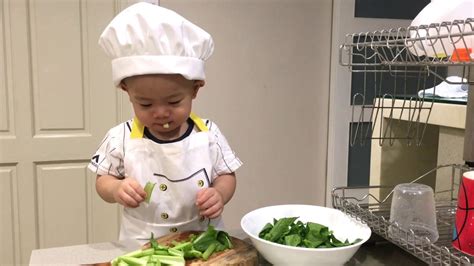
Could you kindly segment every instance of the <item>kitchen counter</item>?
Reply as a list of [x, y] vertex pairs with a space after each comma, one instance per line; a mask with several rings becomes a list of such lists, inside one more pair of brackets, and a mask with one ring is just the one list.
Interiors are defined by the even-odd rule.
[[[33, 250], [30, 259], [30, 265], [80, 265], [111, 261], [112, 259], [116, 257], [137, 249], [137, 246], [126, 242], [107, 242], [101, 243], [53, 248]], [[410, 254], [396, 246], [375, 236], [371, 238], [368, 242], [364, 243], [358, 251], [346, 265], [402, 265], [406, 266], [417, 265], [426, 265]], [[241, 234], [237, 234], [230, 232], [233, 236], [243, 238], [247, 237]], [[261, 265], [269, 265], [262, 259]]]
[[345, 264], [346, 266], [361, 265], [378, 265], [397, 266], [401, 265], [405, 266], [428, 265], [411, 254], [402, 249], [395, 245], [376, 235], [372, 235], [371, 239], [362, 245], [350, 261]]

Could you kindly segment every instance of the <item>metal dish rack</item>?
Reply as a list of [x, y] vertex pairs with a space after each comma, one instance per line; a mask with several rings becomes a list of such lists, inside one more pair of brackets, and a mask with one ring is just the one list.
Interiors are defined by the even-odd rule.
[[[364, 144], [366, 139], [378, 139], [380, 145], [388, 144], [393, 145], [395, 140], [405, 140], [409, 144], [421, 145], [423, 136], [436, 98], [425, 95], [425, 89], [432, 88], [436, 92], [437, 86], [443, 81], [449, 84], [474, 84], [474, 58], [470, 41], [474, 36], [474, 18], [403, 28], [348, 34], [343, 45], [339, 49], [339, 65], [346, 66], [361, 83], [352, 96], [351, 147], [357, 143]], [[408, 122], [407, 129], [400, 133], [394, 133], [392, 130], [402, 118]], [[458, 81], [447, 80], [447, 74], [459, 76], [462, 80]], [[365, 121], [368, 116], [373, 125], [369, 126]], [[435, 53], [436, 57], [425, 56]], [[466, 131], [471, 129], [466, 124]], [[471, 137], [470, 144], [474, 143]], [[471, 106], [469, 110], [474, 110]]]
[[[451, 243], [454, 227], [454, 222], [457, 205], [457, 199], [459, 183], [463, 172], [474, 169], [461, 165], [443, 165], [436, 168], [415, 179], [411, 182], [417, 182], [436, 171], [439, 176], [443, 170], [446, 178], [450, 178], [451, 185], [451, 189], [440, 191], [435, 191], [437, 223], [438, 228], [439, 238], [436, 242], [431, 243], [429, 239], [418, 236], [412, 231], [407, 231], [401, 228], [395, 223], [391, 224], [389, 220], [393, 187], [381, 186], [355, 187], [344, 187], [334, 188], [332, 192], [332, 201], [333, 207], [340, 210], [365, 223], [371, 228], [373, 232], [400, 247], [425, 262], [431, 265], [471, 265], [474, 261], [474, 257], [465, 254], [453, 248]], [[398, 233], [394, 234], [389, 234], [389, 226]], [[445, 174], [447, 170], [449, 174]]]
[[[420, 145], [429, 119], [435, 98], [426, 97], [417, 91], [432, 87], [436, 90], [437, 83], [443, 81], [449, 84], [455, 84], [437, 71], [442, 68], [461, 77], [461, 83], [469, 85], [466, 113], [466, 121], [463, 159], [467, 165], [474, 166], [474, 59], [469, 39], [474, 37], [474, 18], [462, 20], [371, 32], [349, 34], [340, 49], [339, 61], [342, 66], [346, 66], [351, 72], [363, 75], [363, 90], [353, 95], [353, 103], [350, 146], [358, 143], [364, 144], [367, 139], [377, 139], [380, 145], [387, 143], [391, 145], [396, 141], [405, 140], [410, 144]], [[464, 171], [474, 169], [460, 165], [442, 165], [417, 178], [412, 182], [417, 182], [424, 177], [436, 172], [437, 178], [443, 178], [442, 172], [450, 168], [451, 189], [442, 191], [435, 191], [438, 230], [440, 235], [438, 240], [432, 244], [427, 238], [418, 237], [413, 231], [406, 231], [389, 222], [392, 187], [377, 186], [359, 187], [340, 187], [332, 190], [332, 203], [334, 207], [368, 224], [374, 232], [407, 251], [423, 261], [433, 265], [472, 265], [474, 258], [454, 249], [451, 244], [457, 201], [457, 195], [460, 177]], [[403, 118], [408, 124], [407, 130], [401, 135], [394, 135], [391, 128]], [[418, 80], [415, 93], [411, 92], [407, 81], [410, 77]], [[390, 75], [394, 81], [389, 86], [392, 91], [386, 91], [387, 84], [383, 82], [385, 75]], [[395, 237], [387, 232], [389, 226], [401, 232], [402, 237]], [[371, 124], [365, 123], [366, 114], [370, 115]], [[426, 56], [432, 54], [436, 56]]]

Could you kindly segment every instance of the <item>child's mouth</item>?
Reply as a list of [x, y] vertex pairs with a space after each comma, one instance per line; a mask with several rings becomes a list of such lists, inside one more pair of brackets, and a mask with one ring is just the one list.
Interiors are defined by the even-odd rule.
[[169, 123], [166, 123], [162, 125], [163, 128], [168, 129], [169, 127]]

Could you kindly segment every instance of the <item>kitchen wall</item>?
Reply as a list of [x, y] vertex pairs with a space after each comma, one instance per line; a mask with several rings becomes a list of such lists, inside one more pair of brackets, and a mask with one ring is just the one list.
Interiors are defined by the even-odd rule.
[[238, 1], [224, 0], [204, 0], [200, 1], [176, 0], [161, 0], [160, 5], [174, 9], [212, 34], [215, 42], [215, 52], [207, 64], [207, 82], [197, 98], [195, 107], [200, 116], [214, 118], [244, 163], [243, 167], [237, 172], [238, 186], [236, 194], [225, 210], [225, 222], [229, 228], [238, 228], [242, 216], [250, 210], [267, 205], [294, 203], [325, 205], [327, 139], [332, 0], [242, 0]]

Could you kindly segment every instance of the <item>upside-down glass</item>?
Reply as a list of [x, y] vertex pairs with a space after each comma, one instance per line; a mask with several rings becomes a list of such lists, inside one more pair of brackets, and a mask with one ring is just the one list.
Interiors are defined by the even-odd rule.
[[[404, 183], [398, 185], [394, 188], [391, 205], [390, 219], [391, 225], [389, 228], [389, 233], [391, 237], [396, 237], [405, 239], [407, 236], [407, 232], [413, 231], [416, 236], [423, 240], [427, 237], [431, 242], [435, 242], [439, 236], [437, 228], [435, 202], [433, 189], [427, 185], [416, 183]], [[394, 226], [395, 222], [399, 227]], [[404, 230], [405, 231], [399, 230], [399, 228]]]

